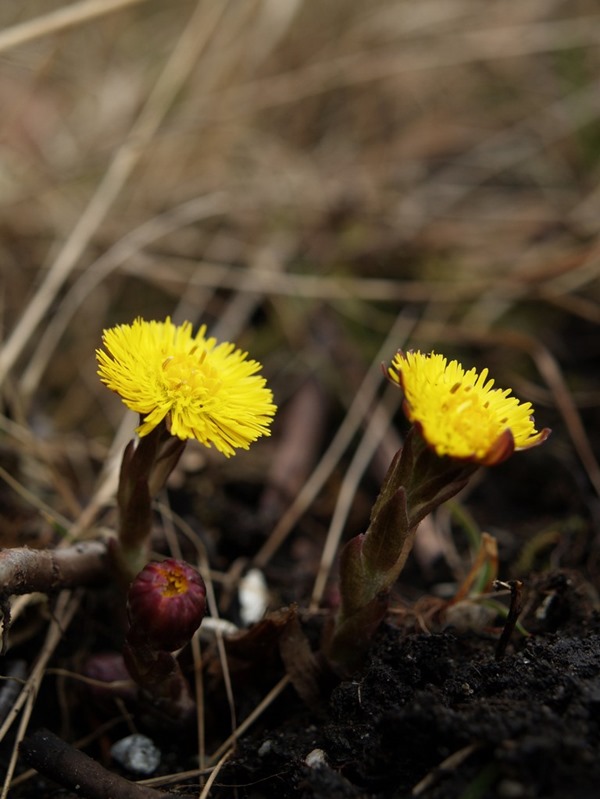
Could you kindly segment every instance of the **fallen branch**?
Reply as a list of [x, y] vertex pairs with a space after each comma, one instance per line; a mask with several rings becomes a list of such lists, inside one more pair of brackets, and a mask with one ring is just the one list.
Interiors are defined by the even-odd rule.
[[25, 547], [0, 550], [0, 596], [5, 597], [36, 592], [51, 593], [68, 588], [101, 583], [107, 579], [108, 571], [108, 550], [105, 542], [95, 540], [79, 542], [71, 546], [55, 549], [32, 549]]
[[0, 656], [6, 652], [11, 618], [10, 596], [36, 592], [53, 593], [64, 589], [102, 583], [108, 578], [108, 546], [102, 541], [83, 541], [71, 546], [49, 550], [22, 548], [7, 549], [0, 551], [0, 619], [3, 626], [0, 645]]
[[24, 740], [20, 746], [20, 752], [28, 765], [67, 789], [76, 791], [87, 799], [147, 799], [173, 799], [173, 795], [157, 791], [148, 787], [136, 784], [106, 769], [89, 756], [68, 744], [48, 730], [40, 729]]

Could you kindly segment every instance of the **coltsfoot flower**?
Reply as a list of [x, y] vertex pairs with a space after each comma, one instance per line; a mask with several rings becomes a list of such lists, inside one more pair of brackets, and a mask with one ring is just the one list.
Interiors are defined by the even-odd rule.
[[392, 381], [400, 385], [404, 393], [404, 411], [409, 421], [413, 422], [426, 442], [439, 455], [486, 465], [496, 464], [506, 459], [515, 451], [528, 449], [543, 442], [551, 432], [547, 429], [536, 431], [531, 403], [522, 403], [511, 395], [511, 389], [494, 389], [494, 379], [488, 379], [488, 368], [478, 374], [474, 368], [466, 371], [456, 359], [449, 362], [442, 354], [398, 351], [387, 373]]
[[131, 583], [128, 594], [127, 610], [130, 624], [130, 643], [142, 642], [153, 649], [170, 652], [180, 648], [186, 644], [200, 625], [206, 611], [206, 589], [203, 579], [196, 569], [184, 562], [173, 559], [166, 559], [161, 562], [149, 562]]
[[138, 318], [131, 324], [118, 325], [103, 332], [103, 349], [97, 349], [98, 374], [107, 387], [119, 394], [126, 406], [141, 415], [142, 421], [136, 431], [140, 437], [144, 437], [164, 421], [171, 435], [183, 440], [193, 438], [208, 447], [214, 446], [226, 456], [234, 455], [237, 448], [246, 448], [261, 435], [270, 435], [270, 425], [276, 409], [271, 390], [267, 388], [265, 379], [257, 374], [262, 364], [250, 358], [233, 344], [206, 337], [206, 326], [202, 326], [194, 337], [189, 321], [177, 327], [168, 317], [164, 322], [148, 321]]

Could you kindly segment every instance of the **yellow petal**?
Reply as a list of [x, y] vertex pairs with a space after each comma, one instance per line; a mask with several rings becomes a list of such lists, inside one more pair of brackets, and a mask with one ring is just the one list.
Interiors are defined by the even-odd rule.
[[398, 351], [388, 371], [389, 378], [403, 389], [405, 400], [403, 406], [406, 417], [417, 425], [424, 439], [439, 455], [489, 465], [501, 462], [517, 450], [523, 450], [538, 445], [548, 437], [550, 431], [546, 429], [538, 432], [535, 427], [531, 403], [520, 403], [511, 393], [510, 389], [503, 390], [494, 388], [494, 381], [488, 378], [487, 368], [478, 374], [474, 368], [466, 371], [457, 360], [449, 361], [438, 353], [404, 352]]
[[270, 425], [276, 409], [272, 393], [259, 373], [262, 367], [231, 343], [205, 337], [206, 328], [202, 326], [194, 337], [189, 321], [176, 327], [168, 317], [164, 322], [148, 321], [138, 318], [131, 324], [118, 325], [103, 332], [103, 348], [96, 351], [100, 379], [112, 390], [119, 394], [127, 407], [141, 415], [142, 421], [136, 432], [141, 436], [148, 435], [164, 418], [172, 435], [182, 439], [195, 438], [207, 447], [213, 446], [229, 457], [239, 448], [248, 448], [258, 437], [270, 435]]

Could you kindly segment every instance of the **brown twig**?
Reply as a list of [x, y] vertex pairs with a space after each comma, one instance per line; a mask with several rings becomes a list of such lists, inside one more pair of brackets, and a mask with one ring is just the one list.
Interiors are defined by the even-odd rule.
[[81, 541], [71, 546], [52, 550], [39, 550], [26, 547], [7, 549], [0, 552], [0, 593], [5, 597], [35, 592], [53, 592], [65, 588], [100, 583], [107, 577], [107, 546], [103, 541]]
[[522, 609], [523, 582], [517, 580], [512, 580], [508, 582], [495, 581], [493, 586], [497, 589], [510, 589], [510, 604], [508, 613], [505, 624], [497, 644], [495, 655], [496, 660], [501, 660], [504, 656], [513, 631], [515, 627]]
[[166, 799], [170, 795], [144, 786], [137, 785], [122, 777], [109, 771], [87, 755], [71, 746], [48, 730], [40, 729], [21, 742], [20, 751], [27, 764], [64, 787], [74, 790], [88, 799], [104, 799], [108, 797], [115, 799]]
[[107, 579], [108, 569], [106, 543], [99, 541], [84, 541], [71, 546], [53, 550], [36, 550], [25, 547], [8, 549], [0, 551], [0, 619], [3, 623], [0, 655], [6, 651], [11, 618], [9, 596], [36, 592], [51, 593], [64, 589], [100, 583]]

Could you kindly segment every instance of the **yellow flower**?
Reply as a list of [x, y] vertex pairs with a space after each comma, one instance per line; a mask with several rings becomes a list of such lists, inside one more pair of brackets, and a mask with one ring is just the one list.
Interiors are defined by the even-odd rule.
[[417, 426], [423, 438], [438, 455], [489, 465], [497, 463], [507, 458], [516, 450], [524, 450], [541, 443], [551, 433], [547, 428], [539, 432], [535, 428], [531, 403], [521, 403], [511, 395], [511, 389], [493, 389], [494, 380], [488, 378], [487, 368], [478, 374], [474, 368], [466, 371], [456, 359], [449, 362], [443, 355], [432, 353], [427, 355], [417, 351], [405, 353], [398, 351], [388, 372], [391, 379], [402, 387], [405, 396], [404, 409], [407, 418]]
[[265, 379], [258, 375], [262, 365], [228, 342], [217, 343], [216, 338], [205, 338], [206, 326], [202, 326], [194, 337], [189, 321], [177, 327], [168, 317], [164, 322], [148, 321], [138, 318], [131, 324], [118, 325], [103, 332], [103, 348], [96, 351], [99, 377], [108, 387], [120, 395], [125, 405], [142, 416], [142, 422], [136, 431], [140, 437], [145, 436], [164, 420], [171, 435], [183, 439], [195, 438], [207, 447], [213, 445], [227, 457], [235, 453], [235, 448], [247, 449], [252, 441], [263, 435], [270, 435], [269, 427], [276, 409], [271, 391], [267, 388]]

